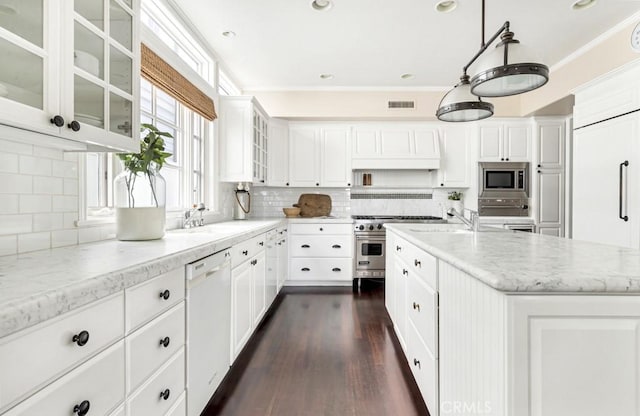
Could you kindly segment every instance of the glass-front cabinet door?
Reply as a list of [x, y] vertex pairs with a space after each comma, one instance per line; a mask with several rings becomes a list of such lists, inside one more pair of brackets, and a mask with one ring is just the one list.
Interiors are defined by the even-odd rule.
[[138, 116], [135, 104], [138, 100], [139, 65], [138, 61], [139, 51], [136, 22], [137, 0], [77, 0], [67, 2], [73, 4], [73, 9], [68, 11], [68, 15], [73, 17], [71, 24], [73, 34], [67, 42], [65, 81], [65, 109], [72, 118], [68, 134], [71, 138], [75, 134], [81, 133], [100, 145], [119, 149], [139, 151], [139, 137]]
[[60, 34], [57, 30], [58, 0], [2, 0], [0, 4], [0, 56], [2, 57], [0, 67], [0, 123], [28, 129], [37, 126], [38, 130], [54, 134], [60, 129], [49, 121], [59, 113], [59, 88], [60, 84], [59, 41]]

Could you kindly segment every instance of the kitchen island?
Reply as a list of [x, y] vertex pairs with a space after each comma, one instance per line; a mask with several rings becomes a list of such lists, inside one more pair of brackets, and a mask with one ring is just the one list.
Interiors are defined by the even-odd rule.
[[394, 329], [432, 415], [471, 414], [510, 416], [635, 415], [640, 414], [640, 286], [640, 251], [526, 233], [491, 230], [474, 233], [451, 225], [448, 230], [415, 224], [389, 224], [388, 228], [387, 307], [394, 323]]

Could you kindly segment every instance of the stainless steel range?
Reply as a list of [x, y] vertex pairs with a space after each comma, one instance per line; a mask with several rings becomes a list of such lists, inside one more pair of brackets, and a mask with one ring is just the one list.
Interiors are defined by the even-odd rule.
[[385, 243], [386, 231], [382, 224], [389, 223], [446, 223], [447, 221], [441, 217], [427, 216], [351, 216], [354, 220], [355, 245], [354, 268], [354, 277], [359, 279], [362, 278], [385, 278], [385, 253], [386, 255]]

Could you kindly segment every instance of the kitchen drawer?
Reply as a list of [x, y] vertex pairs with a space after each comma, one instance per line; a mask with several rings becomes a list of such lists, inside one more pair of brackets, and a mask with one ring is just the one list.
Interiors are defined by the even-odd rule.
[[[12, 335], [0, 340], [0, 412], [49, 382], [86, 360], [124, 336], [124, 297], [122, 292], [114, 295]], [[72, 339], [85, 330], [89, 337], [87, 342], [81, 346]]]
[[186, 392], [183, 392], [179, 399], [176, 402], [167, 413], [165, 416], [186, 416], [187, 412], [186, 407]]
[[348, 235], [292, 235], [290, 239], [290, 244], [289, 248], [291, 257], [329, 257], [333, 258], [342, 257], [346, 257], [351, 258], [354, 244], [352, 234]]
[[337, 235], [335, 234], [352, 235], [353, 233], [353, 223], [345, 224], [339, 224], [331, 223], [327, 224], [319, 223], [295, 223], [289, 225], [289, 234], [328, 234]]
[[434, 357], [438, 357], [437, 325], [438, 321], [438, 295], [429, 285], [412, 270], [410, 270], [407, 276], [407, 303], [406, 305], [408, 318], [413, 321], [415, 327], [419, 329], [419, 332], [425, 344]]
[[353, 260], [349, 258], [325, 258], [321, 259], [311, 258], [292, 258], [290, 264], [290, 280], [311, 280], [334, 281], [349, 281], [353, 279], [353, 275], [352, 271], [353, 265]]
[[437, 259], [433, 256], [412, 244], [406, 244], [406, 250], [404, 250], [403, 255], [405, 260], [409, 266], [410, 270], [414, 272], [414, 275], [417, 275], [424, 280], [426, 284], [428, 284], [433, 291], [437, 291]]
[[[105, 415], [109, 413], [125, 400], [124, 381], [125, 367], [123, 342], [121, 341], [51, 384], [9, 411], [3, 416], [33, 415], [60, 416], [67, 416], [78, 413], [73, 411], [75, 406], [79, 406], [86, 401], [90, 408], [90, 415]], [[29, 366], [29, 362], [23, 362], [24, 366]]]
[[439, 412], [438, 399], [438, 361], [428, 350], [422, 341], [413, 323], [410, 320], [407, 326], [407, 347], [406, 354], [407, 360], [425, 403], [429, 411], [431, 416], [438, 416]]
[[[141, 387], [127, 400], [127, 414], [131, 416], [146, 415], [165, 415], [185, 390], [185, 363], [184, 348], [181, 348], [179, 352], [175, 355]], [[161, 397], [161, 393], [167, 393], [166, 398]]]
[[152, 319], [171, 307], [184, 299], [185, 293], [185, 268], [178, 268], [154, 278], [148, 281], [132, 287], [125, 290], [126, 306], [126, 333], [128, 334], [138, 327]]
[[266, 239], [266, 234], [261, 234], [252, 238], [239, 243], [235, 245], [231, 248], [231, 254], [232, 268], [250, 259], [265, 249]]
[[[126, 338], [127, 364], [127, 392], [131, 392], [137, 388], [176, 352], [185, 344], [185, 301], [180, 303]], [[166, 347], [164, 343], [168, 337], [168, 343]]]

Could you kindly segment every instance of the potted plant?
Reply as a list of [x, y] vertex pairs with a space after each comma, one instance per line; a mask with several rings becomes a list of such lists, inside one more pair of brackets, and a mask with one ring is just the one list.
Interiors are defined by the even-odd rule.
[[173, 138], [170, 133], [160, 131], [153, 124], [141, 124], [141, 131], [144, 136], [140, 141], [140, 153], [123, 153], [117, 155], [123, 164], [123, 172], [118, 175], [114, 181], [114, 189], [116, 213], [116, 237], [120, 240], [149, 240], [163, 238], [165, 231], [166, 212], [165, 208], [166, 192], [166, 182], [159, 172], [166, 161], [172, 154], [165, 151], [164, 137]]
[[451, 203], [451, 207], [452, 207], [457, 211], [462, 214], [464, 207], [462, 202], [461, 199], [463, 197], [463, 193], [457, 191], [453, 191], [448, 194], [448, 200], [452, 201]]

